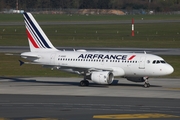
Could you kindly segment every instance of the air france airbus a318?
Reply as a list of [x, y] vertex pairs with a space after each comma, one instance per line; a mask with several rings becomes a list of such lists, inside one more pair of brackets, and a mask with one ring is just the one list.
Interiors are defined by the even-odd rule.
[[[144, 87], [149, 87], [150, 85], [148, 81], [148, 77], [161, 76], [171, 74], [174, 70], [172, 66], [166, 63], [164, 59], [158, 56], [150, 54], [143, 53], [109, 52], [101, 51], [103, 52], [98, 52], [82, 50], [72, 51], [61, 51], [55, 48], [50, 41], [34, 18], [31, 13], [26, 12], [23, 14], [30, 48], [30, 52], [21, 53], [21, 57], [31, 61], [29, 64], [37, 64], [41, 65], [45, 67], [51, 67], [52, 69], [56, 69], [73, 73], [76, 73], [84, 76], [84, 80], [80, 81], [81, 86], [89, 86], [89, 79], [95, 83], [102, 84], [111, 84], [116, 76], [124, 77], [131, 81], [136, 82], [144, 82]], [[25, 62], [20, 61], [21, 65]]]

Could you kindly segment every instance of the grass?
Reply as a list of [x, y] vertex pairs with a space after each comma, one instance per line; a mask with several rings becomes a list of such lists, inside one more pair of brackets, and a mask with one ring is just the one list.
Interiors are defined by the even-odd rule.
[[[150, 24], [136, 24], [135, 27], [135, 35], [133, 38], [131, 35], [131, 25], [129, 24], [125, 24], [93, 25], [48, 25], [42, 26], [43, 29], [52, 42], [55, 46], [80, 47], [130, 47], [153, 48], [179, 48], [180, 42], [180, 23], [165, 23], [167, 24], [161, 23], [154, 23]], [[0, 26], [0, 45], [8, 46], [28, 46], [27, 37], [25, 31], [25, 27], [23, 26]]]

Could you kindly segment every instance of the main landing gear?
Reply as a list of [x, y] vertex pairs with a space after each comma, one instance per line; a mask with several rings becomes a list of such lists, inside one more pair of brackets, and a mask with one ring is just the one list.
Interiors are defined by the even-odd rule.
[[89, 86], [89, 81], [87, 80], [84, 80], [80, 81], [80, 86]]

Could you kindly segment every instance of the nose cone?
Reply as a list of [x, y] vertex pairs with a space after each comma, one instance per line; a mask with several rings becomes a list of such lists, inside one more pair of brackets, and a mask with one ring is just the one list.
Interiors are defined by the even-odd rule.
[[167, 74], [170, 74], [174, 72], [174, 68], [170, 65], [168, 65], [166, 71]]

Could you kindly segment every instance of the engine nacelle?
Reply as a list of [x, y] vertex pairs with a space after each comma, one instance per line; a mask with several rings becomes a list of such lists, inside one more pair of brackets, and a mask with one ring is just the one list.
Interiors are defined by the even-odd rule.
[[101, 84], [111, 84], [113, 82], [114, 78], [114, 77], [113, 73], [112, 73], [108, 71], [103, 71], [99, 72], [92, 72], [90, 76], [88, 76], [89, 79], [96, 83]]
[[145, 77], [126, 77], [127, 80], [134, 82], [144, 82], [145, 81]]

